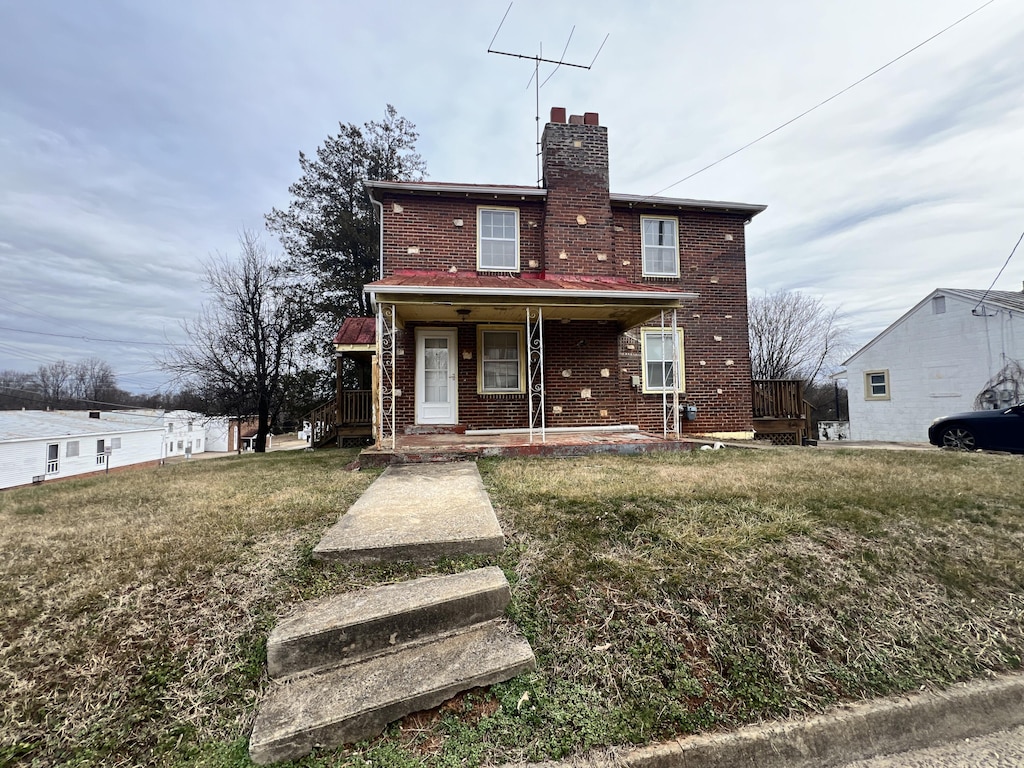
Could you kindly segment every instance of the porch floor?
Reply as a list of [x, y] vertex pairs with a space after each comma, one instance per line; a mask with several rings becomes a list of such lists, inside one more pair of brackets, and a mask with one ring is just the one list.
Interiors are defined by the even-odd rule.
[[508, 456], [535, 456], [566, 457], [601, 453], [624, 454], [636, 454], [657, 451], [691, 450], [712, 444], [713, 440], [684, 435], [677, 439], [640, 431], [617, 431], [589, 430], [577, 432], [547, 432], [544, 441], [536, 431], [531, 442], [529, 433], [471, 434], [403, 434], [396, 436], [395, 450], [380, 450], [375, 447], [365, 449], [360, 455], [360, 465], [366, 467], [402, 463], [471, 460], [481, 457]]

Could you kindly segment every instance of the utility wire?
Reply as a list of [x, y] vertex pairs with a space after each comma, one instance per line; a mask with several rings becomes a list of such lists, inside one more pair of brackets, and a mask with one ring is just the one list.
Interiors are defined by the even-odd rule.
[[0, 326], [0, 330], [26, 334], [94, 342], [116, 343], [134, 345], [167, 346], [171, 345], [167, 342], [152, 342], [148, 341], [116, 339], [74, 335], [52, 333], [48, 332], [32, 331], [2, 326]]
[[989, 287], [984, 293], [978, 303], [971, 312], [976, 311], [982, 304], [1009, 263], [1017, 249], [1024, 240], [1024, 231], [1022, 231], [1021, 235], [994, 279]]
[[946, 27], [850, 85], [773, 129], [713, 162], [650, 195], [646, 199], [652, 198], [712, 168], [778, 132], [849, 91], [922, 47], [968, 19], [996, 1], [989, 0], [977, 8]]

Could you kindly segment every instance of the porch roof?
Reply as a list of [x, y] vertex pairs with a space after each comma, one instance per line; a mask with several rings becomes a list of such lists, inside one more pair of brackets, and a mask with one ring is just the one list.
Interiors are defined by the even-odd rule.
[[696, 298], [699, 294], [681, 291], [677, 287], [654, 284], [636, 284], [620, 278], [530, 273], [518, 275], [466, 273], [406, 270], [367, 285], [364, 289], [375, 303], [395, 304], [399, 320], [456, 322], [461, 321], [515, 321], [524, 307], [543, 307], [546, 319], [573, 320], [612, 320], [626, 328], [638, 325], [658, 315], [661, 311], [678, 308], [684, 300]]
[[346, 318], [333, 341], [336, 352], [375, 352], [376, 323], [375, 318], [369, 317]]

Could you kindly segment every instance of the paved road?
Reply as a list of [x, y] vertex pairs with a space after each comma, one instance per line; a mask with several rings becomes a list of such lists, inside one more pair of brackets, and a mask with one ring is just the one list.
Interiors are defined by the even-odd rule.
[[990, 735], [895, 755], [850, 763], [843, 768], [1021, 768], [1024, 764], [1024, 726], [1014, 729], [995, 733]]

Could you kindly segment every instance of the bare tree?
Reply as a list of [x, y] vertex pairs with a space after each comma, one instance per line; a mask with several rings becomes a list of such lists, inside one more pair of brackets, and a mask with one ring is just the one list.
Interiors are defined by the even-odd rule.
[[74, 374], [73, 366], [63, 360], [62, 360], [40, 366], [37, 371], [37, 378], [43, 406], [50, 409], [64, 407], [72, 397], [73, 378]]
[[72, 398], [79, 401], [84, 405], [113, 404], [120, 394], [117, 386], [116, 377], [110, 365], [98, 358], [92, 357], [71, 366], [71, 376], [70, 385]]
[[819, 299], [794, 291], [779, 291], [758, 297], [751, 297], [748, 302], [748, 317], [752, 375], [754, 379], [798, 379], [813, 381], [836, 364], [849, 349], [848, 332], [838, 308], [829, 308]]
[[159, 362], [163, 368], [176, 374], [179, 380], [217, 393], [217, 399], [238, 416], [256, 414], [259, 421], [254, 450], [264, 453], [267, 438], [283, 397], [281, 378], [292, 369], [294, 348], [300, 329], [298, 319], [302, 314], [297, 298], [290, 293], [288, 283], [282, 278], [278, 258], [269, 254], [257, 233], [244, 229], [239, 236], [240, 251], [236, 259], [218, 253], [206, 263], [204, 278], [211, 298], [195, 320], [181, 323], [192, 343], [175, 347]]

